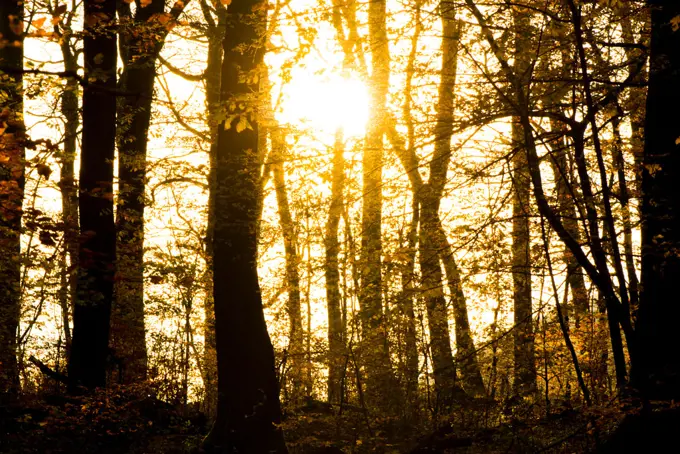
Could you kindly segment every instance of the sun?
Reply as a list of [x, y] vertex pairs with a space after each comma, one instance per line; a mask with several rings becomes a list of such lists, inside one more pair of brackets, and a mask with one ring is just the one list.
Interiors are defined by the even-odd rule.
[[282, 101], [276, 116], [279, 122], [313, 130], [323, 134], [332, 134], [339, 128], [343, 129], [345, 136], [360, 136], [364, 134], [368, 117], [368, 93], [365, 84], [357, 78], [345, 75], [334, 73], [321, 76], [307, 73], [296, 73], [282, 89], [283, 93]]

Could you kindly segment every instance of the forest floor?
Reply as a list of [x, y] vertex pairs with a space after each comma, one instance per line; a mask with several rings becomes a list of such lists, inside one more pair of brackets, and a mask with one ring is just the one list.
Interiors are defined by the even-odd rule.
[[[449, 453], [580, 453], [608, 451], [605, 446], [624, 416], [619, 408], [559, 409], [547, 413], [533, 405], [516, 406], [510, 409], [491, 404], [454, 408], [448, 416], [437, 421], [420, 424], [409, 422], [409, 418], [379, 418], [359, 408], [347, 406], [341, 410], [315, 400], [285, 414], [283, 425], [290, 453]], [[23, 402], [18, 406], [0, 408], [0, 453], [75, 453], [184, 454], [201, 452], [198, 447], [208, 428], [207, 418], [199, 412], [184, 411], [157, 399], [142, 389], [114, 388], [98, 394], [85, 397], [48, 396]]]

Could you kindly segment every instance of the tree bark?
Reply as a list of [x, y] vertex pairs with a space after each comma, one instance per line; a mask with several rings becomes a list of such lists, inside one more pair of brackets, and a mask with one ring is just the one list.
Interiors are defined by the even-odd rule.
[[366, 399], [369, 404], [385, 410], [396, 407], [398, 388], [395, 375], [392, 370], [382, 300], [382, 185], [384, 114], [389, 82], [389, 51], [386, 24], [386, 0], [379, 0], [369, 3], [369, 43], [371, 51], [372, 71], [370, 78], [370, 116], [368, 122], [362, 166], [363, 170], [363, 189], [361, 256], [360, 318], [362, 326], [363, 342], [360, 354], [363, 365], [366, 371]]
[[[119, 15], [130, 21], [120, 34], [120, 45], [123, 68], [119, 85], [122, 90], [135, 95], [121, 97], [118, 118], [119, 123], [118, 154], [119, 191], [116, 210], [117, 256], [115, 298], [112, 310], [111, 346], [118, 356], [126, 358], [123, 374], [119, 379], [122, 383], [132, 383], [142, 381], [146, 378], [147, 358], [145, 335], [144, 308], [144, 223], [147, 147], [156, 70], [156, 61], [171, 25], [165, 20], [161, 20], [161, 15], [165, 14], [166, 0], [154, 0], [145, 6], [138, 6], [132, 19], [127, 2], [119, 2]], [[187, 2], [177, 2], [169, 14], [174, 21], [183, 10]]]
[[204, 347], [202, 375], [205, 389], [204, 410], [209, 417], [214, 418], [216, 412], [217, 398], [217, 364], [215, 330], [215, 313], [212, 280], [213, 243], [215, 224], [215, 215], [217, 155], [219, 124], [221, 69], [223, 62], [223, 53], [222, 44], [226, 27], [226, 9], [220, 2], [214, 5], [217, 17], [215, 21], [206, 0], [201, 0], [200, 5], [208, 26], [208, 55], [205, 73], [207, 119], [210, 135], [208, 189], [208, 211], [205, 243], [206, 265], [206, 281], [210, 283], [207, 287], [204, 303]]
[[80, 239], [77, 301], [74, 308], [72, 345], [68, 369], [71, 391], [81, 384], [89, 389], [106, 386], [106, 361], [109, 344], [109, 331], [115, 261], [115, 227], [113, 215], [113, 166], [116, 132], [116, 98], [111, 92], [116, 89], [116, 71], [117, 55], [115, 25], [116, 0], [85, 0], [85, 28], [84, 49], [85, 79], [91, 82], [83, 94], [83, 127], [81, 152], [79, 209], [80, 215]]
[[342, 296], [340, 290], [340, 273], [338, 259], [340, 248], [338, 237], [339, 224], [344, 208], [344, 185], [345, 179], [344, 168], [345, 164], [344, 155], [344, 147], [342, 130], [340, 128], [336, 133], [333, 155], [331, 185], [331, 199], [325, 233], [325, 273], [328, 319], [329, 364], [328, 387], [328, 401], [332, 404], [340, 404], [344, 399], [342, 392], [342, 380], [344, 373], [345, 335], [342, 314]]
[[286, 185], [284, 164], [285, 154], [285, 134], [278, 128], [271, 130], [272, 156], [271, 168], [277, 201], [280, 225], [284, 242], [287, 295], [288, 293], [287, 311], [289, 319], [289, 335], [288, 354], [290, 365], [291, 390], [290, 401], [294, 404], [302, 403], [304, 380], [305, 365], [300, 290], [299, 259], [297, 249], [297, 238], [294, 221], [291, 213]]
[[[419, 355], [417, 341], [415, 307], [417, 299], [416, 289], [418, 282], [415, 269], [418, 239], [418, 229], [420, 222], [420, 202], [412, 186], [412, 199], [411, 203], [412, 211], [404, 246], [401, 238], [400, 245], [404, 252], [400, 267], [401, 281], [401, 293], [399, 297], [400, 312], [402, 319], [402, 328], [404, 335], [404, 344], [403, 349], [404, 355], [403, 364], [405, 380], [405, 397], [410, 409], [410, 415], [415, 421], [418, 417], [419, 409]], [[416, 0], [413, 5], [414, 29], [411, 39], [411, 46], [407, 63], [404, 88], [404, 103], [402, 109], [404, 121], [407, 129], [406, 150], [414, 150], [415, 144], [415, 124], [412, 113], [413, 91], [413, 81], [416, 71], [416, 63], [420, 38], [423, 30], [422, 11], [422, 0]]]
[[281, 414], [273, 348], [268, 334], [263, 312], [257, 269], [257, 234], [260, 161], [258, 155], [257, 95], [263, 65], [266, 4], [258, 0], [238, 0], [229, 5], [226, 21], [228, 30], [223, 41], [224, 53], [220, 99], [226, 110], [226, 118], [219, 124], [218, 133], [215, 180], [215, 222], [213, 244], [213, 266], [218, 382], [218, 403], [216, 420], [204, 444], [208, 449], [220, 452], [287, 452], [280, 427]]
[[[514, 152], [511, 163], [512, 169], [513, 220], [512, 239], [512, 259], [514, 322], [516, 327], [514, 331], [514, 393], [522, 395], [532, 394], [537, 390], [533, 325], [530, 246], [531, 242], [529, 217], [530, 213], [530, 180], [522, 126], [518, 118], [512, 118], [512, 135]], [[520, 90], [525, 90], [529, 85], [529, 77], [530, 63], [529, 58], [530, 42], [530, 13], [519, 5], [513, 8], [513, 17], [515, 36], [515, 72], [520, 81]]]
[[8, 0], [0, 3], [0, 65], [16, 70], [14, 74], [8, 75], [0, 81], [0, 129], [0, 218], [0, 309], [0, 406], [16, 399], [19, 391], [19, 377], [17, 359], [17, 330], [19, 325], [21, 301], [21, 221], [24, 190], [25, 128], [23, 117], [23, 78], [21, 74], [23, 67], [23, 48], [22, 23], [24, 15], [24, 2], [19, 0]]
[[[78, 234], [78, 197], [74, 165], [77, 153], [77, 143], [78, 129], [80, 125], [79, 106], [79, 84], [74, 78], [67, 78], [61, 97], [61, 111], [65, 121], [64, 130], [64, 147], [61, 163], [59, 188], [61, 192], [62, 206], [62, 220], [64, 224], [64, 251], [62, 255], [62, 279], [60, 295], [60, 301], [64, 328], [66, 352], [70, 352], [71, 342], [70, 318], [76, 299], [78, 272], [78, 251], [79, 247]], [[78, 63], [70, 39], [64, 36], [61, 44], [62, 56], [64, 60], [64, 70], [75, 72], [78, 68]]]
[[680, 395], [680, 358], [677, 353], [680, 348], [680, 332], [677, 328], [677, 322], [680, 318], [677, 283], [680, 278], [680, 172], [680, 116], [677, 108], [680, 98], [680, 33], [673, 30], [672, 21], [680, 15], [680, 3], [670, 0], [649, 0], [648, 4], [651, 8], [651, 39], [649, 85], [646, 105], [645, 136], [642, 176], [642, 290], [637, 324], [640, 346], [639, 364], [633, 364], [634, 384], [648, 399], [677, 399]]

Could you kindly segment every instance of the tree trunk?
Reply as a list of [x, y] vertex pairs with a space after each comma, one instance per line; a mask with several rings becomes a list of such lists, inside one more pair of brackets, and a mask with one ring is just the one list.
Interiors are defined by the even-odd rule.
[[[77, 139], [80, 122], [79, 111], [79, 84], [74, 78], [67, 78], [61, 97], [61, 109], [65, 123], [63, 155], [61, 161], [60, 180], [59, 185], [62, 201], [62, 220], [64, 224], [64, 252], [62, 256], [62, 286], [60, 300], [65, 337], [66, 353], [70, 352], [71, 342], [71, 333], [69, 321], [76, 299], [78, 272], [78, 251], [79, 247], [78, 234], [78, 198], [74, 166], [77, 153]], [[65, 71], [76, 71], [78, 67], [77, 59], [73, 50], [71, 41], [65, 38], [61, 44]]]
[[116, 97], [110, 92], [116, 89], [116, 70], [117, 56], [115, 26], [116, 0], [85, 0], [85, 31], [84, 45], [85, 79], [91, 82], [83, 92], [83, 127], [81, 153], [79, 210], [80, 214], [80, 236], [78, 289], [73, 318], [73, 335], [69, 366], [70, 387], [73, 391], [80, 384], [90, 389], [106, 385], [106, 361], [109, 345], [109, 331], [115, 261], [115, 227], [113, 215], [113, 166], [116, 132]]
[[680, 98], [680, 34], [673, 30], [672, 23], [680, 14], [680, 3], [670, 0], [649, 1], [652, 25], [649, 84], [646, 111], [642, 185], [642, 290], [637, 324], [640, 346], [639, 364], [633, 363], [634, 384], [648, 399], [677, 399], [680, 395], [680, 332], [677, 328], [677, 322], [680, 318], [680, 305], [677, 300], [680, 271], [680, 146], [680, 116], [677, 109]]
[[[118, 139], [119, 190], [116, 214], [117, 242], [117, 260], [115, 298], [112, 312], [111, 345], [117, 356], [126, 358], [123, 374], [119, 379], [122, 383], [133, 383], [146, 379], [147, 357], [145, 337], [144, 306], [144, 219], [147, 147], [156, 69], [155, 65], [168, 31], [168, 24], [158, 19], [165, 11], [166, 0], [153, 0], [147, 5], [136, 9], [130, 28], [121, 32], [120, 45], [123, 68], [119, 88], [136, 95], [121, 97], [118, 117], [120, 133]], [[175, 5], [170, 14], [174, 19], [183, 11], [185, 1]], [[121, 2], [118, 9], [121, 16], [129, 15], [129, 4]]]
[[[421, 284], [427, 312], [432, 360], [437, 399], [439, 406], [445, 409], [451, 406], [456, 384], [456, 372], [451, 345], [448, 323], [448, 315], [447, 306], [443, 291], [443, 280], [438, 247], [435, 237], [438, 221], [438, 200], [431, 195], [421, 194], [421, 213], [419, 243], [419, 255], [421, 275]], [[424, 186], [422, 193], [427, 192], [428, 186]]]
[[[567, 141], [564, 137], [560, 137], [552, 148], [550, 161], [555, 179], [558, 202], [557, 211], [566, 229], [576, 241], [581, 242], [581, 233], [578, 226], [576, 206], [574, 198], [576, 189], [573, 187], [570, 167], [567, 159], [568, 145]], [[567, 266], [567, 277], [572, 296], [575, 326], [579, 326], [581, 317], [588, 313], [589, 309], [588, 295], [582, 270], [569, 248], [565, 246], [563, 254], [563, 259]], [[558, 133], [562, 133], [560, 126], [556, 122], [552, 122], [553, 130]], [[569, 308], [564, 308], [567, 316]]]
[[438, 213], [451, 154], [450, 145], [452, 129], [459, 29], [455, 19], [455, 7], [451, 2], [443, 1], [439, 6], [443, 28], [442, 45], [442, 60], [435, 130], [435, 149], [430, 165], [429, 182], [421, 187], [417, 195], [420, 201], [419, 256], [422, 288], [427, 312], [432, 361], [438, 406], [445, 410], [453, 404], [454, 389], [459, 386], [456, 383], [456, 370], [454, 362], [448, 323], [448, 312], [443, 290], [443, 277], [440, 260], [440, 245], [437, 241], [437, 231], [439, 223]]
[[285, 134], [278, 128], [271, 130], [272, 160], [271, 168], [277, 201], [280, 225], [284, 242], [285, 256], [286, 284], [288, 296], [287, 311], [289, 319], [289, 334], [288, 355], [290, 364], [291, 384], [290, 400], [294, 405], [302, 402], [303, 393], [305, 361], [304, 354], [300, 291], [299, 260], [297, 249], [297, 236], [294, 223], [289, 204], [285, 178], [284, 162], [285, 156]]
[[328, 319], [329, 365], [328, 386], [328, 401], [332, 404], [340, 404], [344, 399], [342, 392], [342, 380], [344, 373], [345, 336], [342, 315], [342, 304], [340, 288], [340, 275], [338, 257], [340, 247], [338, 239], [338, 230], [344, 207], [344, 185], [345, 179], [344, 168], [345, 164], [344, 155], [344, 147], [342, 130], [340, 128], [336, 133], [332, 165], [331, 199], [325, 233], [325, 273]]
[[213, 18], [206, 0], [201, 0], [200, 4], [209, 27], [208, 36], [208, 56], [205, 74], [206, 94], [206, 105], [208, 112], [208, 126], [210, 133], [208, 189], [208, 211], [205, 243], [206, 265], [206, 280], [209, 284], [206, 289], [206, 296], [204, 302], [204, 347], [202, 376], [205, 390], [204, 411], [209, 417], [214, 418], [217, 404], [217, 367], [213, 289], [212, 284], [213, 276], [212, 272], [213, 244], [215, 221], [215, 198], [216, 170], [219, 120], [221, 73], [221, 69], [223, 62], [223, 54], [222, 43], [226, 27], [226, 8], [220, 3], [214, 4], [217, 14], [217, 22]]
[[[514, 319], [515, 328], [514, 333], [514, 393], [522, 395], [533, 394], [537, 390], [532, 307], [530, 238], [529, 216], [530, 212], [530, 179], [524, 141], [524, 132], [518, 118], [512, 118], [512, 134], [514, 153], [512, 159], [513, 228], [512, 233], [512, 260]], [[513, 12], [513, 18], [515, 30], [515, 73], [519, 79], [521, 90], [525, 90], [529, 85], [530, 14], [516, 6]]]
[[223, 42], [224, 59], [222, 68], [221, 101], [227, 108], [227, 118], [219, 124], [218, 133], [215, 180], [215, 218], [213, 245], [213, 266], [218, 382], [218, 403], [216, 420], [205, 442], [206, 448], [220, 452], [287, 452], [280, 427], [281, 414], [273, 348], [268, 334], [263, 312], [257, 269], [257, 240], [259, 173], [257, 111], [259, 106], [258, 89], [263, 64], [264, 44], [262, 37], [266, 19], [265, 3], [255, 0], [244, 0], [231, 3], [227, 12], [227, 30]]
[[0, 81], [0, 111], [0, 126], [3, 130], [0, 134], [0, 315], [0, 405], [15, 400], [19, 391], [19, 377], [17, 361], [17, 331], [19, 324], [21, 300], [21, 220], [24, 190], [25, 128], [23, 120], [23, 78], [21, 74], [23, 67], [23, 38], [21, 29], [24, 12], [24, 2], [17, 0], [7, 0], [0, 3], [0, 65], [12, 69], [16, 73], [8, 75]]
[[[412, 186], [412, 212], [407, 234], [405, 246], [400, 240], [400, 246], [405, 252], [400, 269], [401, 279], [401, 292], [399, 302], [402, 321], [402, 329], [404, 333], [404, 343], [403, 350], [404, 354], [403, 367], [404, 368], [406, 401], [410, 409], [410, 415], [414, 420], [418, 418], [419, 406], [419, 357], [417, 341], [415, 308], [417, 279], [415, 269], [418, 239], [418, 229], [420, 222], [420, 202], [415, 191]], [[416, 63], [420, 38], [423, 30], [422, 11], [422, 0], [416, 0], [413, 5], [414, 27], [406, 70], [404, 89], [404, 103], [402, 109], [404, 121], [407, 129], [406, 149], [413, 151], [416, 143], [415, 132], [415, 124], [412, 113], [413, 91], [413, 80], [416, 70]]]
[[389, 51], [386, 27], [386, 0], [378, 0], [369, 4], [369, 39], [372, 62], [372, 70], [370, 87], [370, 116], [368, 122], [363, 159], [363, 190], [361, 256], [360, 316], [362, 326], [363, 342], [360, 354], [366, 373], [366, 396], [369, 404], [385, 410], [396, 407], [398, 399], [394, 396], [398, 391], [395, 375], [392, 370], [382, 303], [382, 239], [381, 235], [382, 215], [382, 178], [383, 156], [384, 114], [389, 82]]

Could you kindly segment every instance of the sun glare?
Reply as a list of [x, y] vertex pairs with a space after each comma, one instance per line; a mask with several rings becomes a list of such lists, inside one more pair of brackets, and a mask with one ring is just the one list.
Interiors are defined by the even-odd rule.
[[312, 129], [322, 133], [331, 133], [342, 127], [346, 136], [360, 136], [364, 133], [368, 116], [368, 94], [365, 84], [359, 80], [338, 75], [324, 76], [316, 76], [312, 74], [295, 74], [288, 86], [283, 87], [284, 95], [277, 117], [278, 121], [295, 126]]

